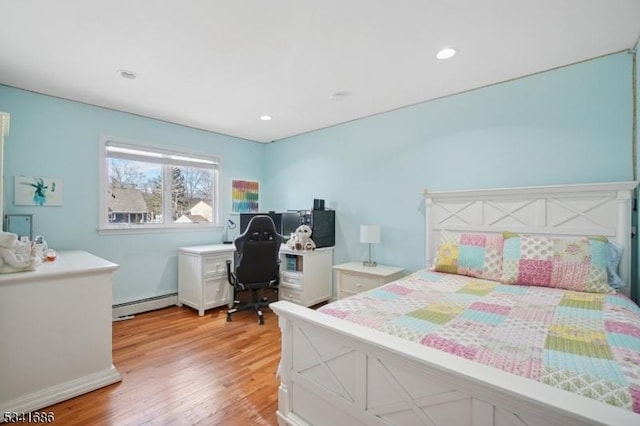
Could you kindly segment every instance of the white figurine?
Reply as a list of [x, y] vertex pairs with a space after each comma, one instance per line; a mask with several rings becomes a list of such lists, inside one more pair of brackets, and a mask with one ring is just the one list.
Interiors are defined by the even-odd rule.
[[19, 252], [20, 250], [18, 243], [18, 238], [17, 234], [5, 232], [0, 232], [0, 273], [8, 273], [26, 271], [34, 271], [37, 267], [37, 259], [32, 246], [27, 257]]

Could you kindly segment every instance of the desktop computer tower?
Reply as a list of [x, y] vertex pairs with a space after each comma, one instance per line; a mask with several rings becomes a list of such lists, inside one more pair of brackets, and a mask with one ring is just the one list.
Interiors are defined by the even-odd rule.
[[312, 231], [311, 238], [318, 248], [335, 246], [335, 210], [312, 210], [301, 212], [301, 224], [305, 224], [311, 227]]

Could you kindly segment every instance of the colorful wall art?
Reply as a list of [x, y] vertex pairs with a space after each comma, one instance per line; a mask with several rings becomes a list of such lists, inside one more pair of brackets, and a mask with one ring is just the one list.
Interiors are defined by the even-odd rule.
[[45, 206], [63, 206], [63, 185], [61, 179], [43, 177], [21, 176], [15, 176], [14, 199], [14, 205]]
[[232, 180], [232, 212], [241, 213], [255, 213], [259, 211], [259, 182], [255, 181], [237, 180]]

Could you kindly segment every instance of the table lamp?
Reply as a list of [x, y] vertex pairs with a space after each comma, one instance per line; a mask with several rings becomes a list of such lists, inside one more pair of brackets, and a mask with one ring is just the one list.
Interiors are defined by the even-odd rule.
[[223, 242], [225, 244], [230, 244], [234, 242], [230, 240], [229, 239], [229, 232], [230, 228], [231, 230], [235, 229], [236, 225], [232, 220], [228, 219], [227, 222], [225, 230], [225, 238]]
[[368, 261], [363, 261], [363, 266], [368, 267], [373, 267], [377, 266], [377, 263], [371, 259], [371, 244], [376, 244], [380, 242], [380, 227], [377, 225], [360, 225], [360, 243], [369, 243], [369, 256]]

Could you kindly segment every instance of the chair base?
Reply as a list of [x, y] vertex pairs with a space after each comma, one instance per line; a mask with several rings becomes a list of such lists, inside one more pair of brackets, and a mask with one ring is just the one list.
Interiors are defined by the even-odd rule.
[[[253, 309], [256, 313], [258, 317], [258, 321], [260, 325], [264, 325], [264, 316], [261, 308], [268, 308], [269, 302], [267, 297], [258, 298], [258, 291], [252, 290], [252, 298], [251, 302], [242, 304], [238, 300], [234, 300], [233, 305], [227, 312], [227, 322], [232, 321], [232, 314], [242, 311]], [[274, 289], [274, 293], [278, 291]]]

